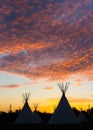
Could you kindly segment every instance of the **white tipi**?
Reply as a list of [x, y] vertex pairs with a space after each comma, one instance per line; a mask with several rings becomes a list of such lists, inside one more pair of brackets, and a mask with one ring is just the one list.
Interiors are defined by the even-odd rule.
[[29, 106], [28, 101], [30, 94], [30, 93], [27, 94], [26, 92], [24, 95], [23, 93], [23, 97], [25, 101], [25, 102], [23, 107], [19, 113], [19, 114], [14, 123], [15, 124], [32, 124], [36, 121], [35, 120], [33, 117], [34, 117], [32, 112]]
[[67, 83], [66, 81], [65, 87], [63, 83], [61, 84], [62, 83], [58, 83], [58, 85], [61, 90], [61, 91], [63, 94], [58, 105], [50, 119], [48, 123], [49, 124], [79, 124], [79, 121], [76, 115], [70, 105], [65, 95], [65, 93], [69, 85], [68, 81]]
[[35, 109], [33, 113], [35, 119], [35, 123], [38, 124], [42, 124], [43, 122], [43, 121], [38, 113], [37, 108], [38, 106], [39, 105], [34, 103], [34, 107]]

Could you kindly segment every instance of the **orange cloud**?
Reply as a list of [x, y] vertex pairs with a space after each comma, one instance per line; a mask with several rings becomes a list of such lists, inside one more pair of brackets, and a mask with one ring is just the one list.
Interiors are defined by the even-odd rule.
[[93, 23], [93, 16], [91, 8], [92, 8], [91, 4], [92, 0], [86, 0], [81, 2], [81, 0], [77, 1], [70, 0], [70, 1], [51, 1], [44, 2], [40, 0], [36, 1], [24, 0], [24, 2], [20, 1], [14, 1], [8, 0], [8, 5], [6, 1], [2, 2], [0, 11], [1, 13], [0, 19], [2, 24], [0, 26], [0, 37], [1, 35], [0, 42], [0, 70], [3, 71], [8, 71], [8, 72], [26, 76], [32, 79], [47, 78], [51, 80], [64, 79], [68, 79], [72, 75], [77, 73], [84, 74], [85, 70], [88, 73], [84, 75], [92, 81], [92, 73], [88, 72], [93, 68], [93, 61], [92, 63], [93, 55], [92, 57], [93, 47], [93, 35], [92, 37], [93, 31], [92, 27]]
[[43, 89], [48, 90], [50, 90], [54, 88], [52, 86], [48, 86]]
[[4, 87], [9, 88], [13, 88], [20, 87], [20, 85], [16, 85], [14, 84], [12, 85], [4, 85], [0, 86], [0, 88], [6, 88]]

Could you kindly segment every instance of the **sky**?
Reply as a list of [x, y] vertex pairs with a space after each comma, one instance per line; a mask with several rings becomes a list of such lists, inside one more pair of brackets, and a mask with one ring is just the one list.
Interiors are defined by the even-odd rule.
[[12, 111], [19, 109], [21, 109], [24, 103], [23, 94], [26, 93], [30, 93], [30, 97], [28, 102], [33, 112], [34, 109], [34, 104], [38, 104], [38, 110], [42, 112], [53, 112], [55, 106], [56, 108], [62, 96], [62, 93], [58, 87], [58, 83], [63, 83], [65, 87], [67, 81], [70, 83], [65, 94], [71, 106], [72, 107], [76, 107], [79, 109], [87, 109], [93, 107], [93, 0], [0, 0], [0, 111], [9, 111], [10, 103], [12, 107]]

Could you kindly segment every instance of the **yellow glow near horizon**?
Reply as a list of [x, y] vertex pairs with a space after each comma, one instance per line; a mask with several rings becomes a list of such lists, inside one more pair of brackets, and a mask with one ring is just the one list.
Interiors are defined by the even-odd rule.
[[[52, 100], [43, 100], [39, 101], [38, 107], [37, 110], [41, 112], [52, 113], [54, 112], [54, 108], [56, 108], [57, 107], [60, 100], [60, 98], [56, 98]], [[87, 111], [85, 110], [89, 109], [93, 107], [93, 101], [90, 101], [92, 100], [85, 102], [87, 101], [83, 101], [81, 98], [82, 102], [80, 101], [73, 102], [73, 100], [71, 101], [72, 100], [68, 100], [69, 103], [72, 108], [76, 108], [78, 110], [82, 110], [80, 109]], [[12, 105], [11, 103], [12, 107], [12, 111], [15, 111], [20, 109], [21, 110], [24, 104], [24, 102], [20, 101], [18, 102], [14, 102]], [[9, 110], [10, 105], [8, 101], [7, 103], [6, 103], [2, 105], [0, 105], [0, 111], [3, 111], [8, 112]], [[28, 101], [30, 107], [33, 112], [34, 110], [34, 103], [38, 103], [38, 100], [31, 100], [33, 101]]]
[[[42, 79], [35, 83], [28, 79], [24, 77], [20, 78], [18, 77], [20, 76], [13, 76], [13, 79], [17, 78], [13, 82], [15, 81], [15, 84], [10, 87], [9, 84], [7, 85], [7, 82], [9, 83], [9, 81], [12, 81], [12, 75], [4, 74], [2, 78], [2, 82], [0, 90], [0, 111], [9, 111], [9, 107], [11, 103], [12, 107], [13, 112], [14, 111], [22, 108], [24, 102], [23, 101], [22, 93], [23, 95], [25, 92], [29, 93], [29, 92], [31, 93], [29, 101], [29, 104], [32, 110], [34, 110], [34, 108], [33, 104], [35, 103], [39, 103], [38, 110], [42, 112], [47, 112], [52, 113], [54, 110], [54, 105], [56, 108], [62, 95], [62, 93], [57, 85], [57, 81], [53, 82], [52, 81], [47, 82], [46, 79]], [[77, 74], [78, 75], [73, 75], [73, 77], [71, 76], [69, 80], [71, 84], [70, 85], [68, 89], [65, 94], [68, 100], [72, 107], [76, 107], [78, 109], [82, 109], [80, 108], [87, 110], [89, 106], [92, 107], [93, 105], [93, 97], [92, 99], [93, 93], [92, 82], [88, 82], [88, 80], [82, 79], [82, 81], [78, 79], [82, 78], [78, 76], [81, 76]], [[7, 80], [7, 75], [8, 77], [8, 81]], [[5, 82], [6, 84], [3, 83]], [[4, 78], [5, 76], [6, 78]]]

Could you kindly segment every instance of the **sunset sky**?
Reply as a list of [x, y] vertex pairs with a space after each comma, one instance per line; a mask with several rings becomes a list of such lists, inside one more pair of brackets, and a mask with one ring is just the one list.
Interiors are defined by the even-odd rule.
[[65, 94], [71, 106], [80, 109], [86, 109], [93, 106], [93, 0], [0, 0], [0, 111], [8, 111], [11, 103], [12, 107], [12, 110], [21, 109], [24, 104], [22, 94], [26, 93], [30, 93], [29, 104], [32, 110], [34, 110], [34, 103], [38, 103], [38, 110], [44, 112], [54, 112], [54, 106], [58, 106], [57, 105], [62, 95], [57, 83], [62, 83], [71, 82]]

